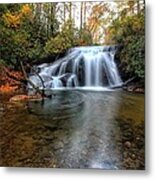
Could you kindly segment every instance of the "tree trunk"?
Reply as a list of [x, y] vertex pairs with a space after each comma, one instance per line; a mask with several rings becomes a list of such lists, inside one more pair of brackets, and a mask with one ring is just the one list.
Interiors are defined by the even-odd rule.
[[137, 14], [141, 13], [140, 12], [140, 4], [139, 0], [137, 0]]
[[84, 3], [84, 15], [83, 20], [84, 18], [83, 22], [84, 20], [83, 25], [84, 23], [84, 29], [86, 25], [86, 8], [87, 10], [86, 2], [82, 2]]
[[36, 6], [36, 18], [39, 23], [41, 22], [41, 3], [37, 3]]
[[80, 13], [80, 30], [82, 30], [83, 26], [83, 2], [81, 2]]
[[69, 2], [69, 19], [71, 22], [72, 18], [72, 2]]
[[66, 19], [66, 6], [65, 2], [63, 2], [64, 6], [63, 7], [63, 17], [64, 15], [63, 19], [64, 17], [64, 23]]
[[50, 11], [51, 9], [50, 15], [51, 13], [50, 22], [50, 26], [51, 36], [54, 36], [54, 31], [55, 17], [55, 3], [51, 3], [51, 7]]
[[128, 84], [134, 80], [135, 80], [135, 77], [129, 79], [128, 80], [121, 84], [120, 85], [112, 86], [109, 88], [114, 89], [121, 88], [128, 85]]
[[[42, 96], [43, 99], [45, 97], [44, 90], [43, 88], [42, 92], [38, 87], [37, 88], [34, 84], [28, 77], [23, 64], [22, 61], [18, 61], [20, 62], [21, 69], [25, 79], [32, 87], [35, 91], [36, 89], [36, 92]], [[40, 77], [40, 76], [39, 75], [39, 77]]]

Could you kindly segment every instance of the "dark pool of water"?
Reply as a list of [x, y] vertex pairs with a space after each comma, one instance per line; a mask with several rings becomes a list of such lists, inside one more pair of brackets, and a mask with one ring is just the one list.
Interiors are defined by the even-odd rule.
[[25, 103], [10, 103], [5, 100], [0, 102], [0, 141], [1, 152], [0, 166], [6, 166], [41, 167], [68, 168], [89, 168], [112, 169], [144, 169], [145, 165], [144, 156], [144, 95], [136, 95], [120, 91], [105, 92], [77, 91], [56, 91], [54, 98], [45, 100], [44, 104], [38, 101], [33, 101]]

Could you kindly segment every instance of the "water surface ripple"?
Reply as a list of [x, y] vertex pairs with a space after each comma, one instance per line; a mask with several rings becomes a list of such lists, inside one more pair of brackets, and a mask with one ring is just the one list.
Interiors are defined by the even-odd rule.
[[46, 99], [43, 105], [41, 102], [29, 102], [23, 105], [13, 105], [7, 104], [7, 111], [0, 114], [1, 115], [0, 126], [2, 130], [0, 134], [2, 138], [0, 139], [1, 151], [1, 159], [0, 164], [6, 166], [54, 167], [69, 168], [89, 168], [112, 169], [144, 169], [144, 95], [136, 95], [120, 91], [105, 92], [83, 91], [63, 91], [54, 91], [55, 96], [51, 99]]

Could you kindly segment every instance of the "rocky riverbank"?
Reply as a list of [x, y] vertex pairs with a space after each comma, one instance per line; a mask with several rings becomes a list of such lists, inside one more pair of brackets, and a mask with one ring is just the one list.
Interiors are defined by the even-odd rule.
[[122, 152], [123, 158], [122, 165], [124, 168], [125, 169], [133, 170], [134, 169], [138, 169], [140, 170], [145, 169], [145, 126], [144, 121], [138, 122], [136, 125], [131, 118], [127, 119], [116, 119], [119, 124], [120, 128], [121, 136], [121, 141], [119, 144], [122, 148]]
[[124, 86], [123, 89], [124, 90], [129, 92], [136, 93], [144, 94], [145, 92], [145, 91], [144, 87], [139, 86], [135, 85], [127, 85], [129, 86]]

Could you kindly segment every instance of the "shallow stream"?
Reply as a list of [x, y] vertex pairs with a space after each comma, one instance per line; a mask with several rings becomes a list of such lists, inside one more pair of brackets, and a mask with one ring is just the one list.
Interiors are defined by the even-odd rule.
[[68, 168], [88, 168], [111, 169], [144, 169], [144, 117], [144, 95], [137, 95], [121, 91], [79, 91], [77, 90], [73, 91], [52, 91], [55, 95], [50, 99], [46, 99], [43, 104], [39, 101], [35, 101], [12, 103], [8, 102], [8, 99], [1, 98], [0, 105], [0, 147], [1, 151], [0, 166], [6, 166], [41, 167]]

